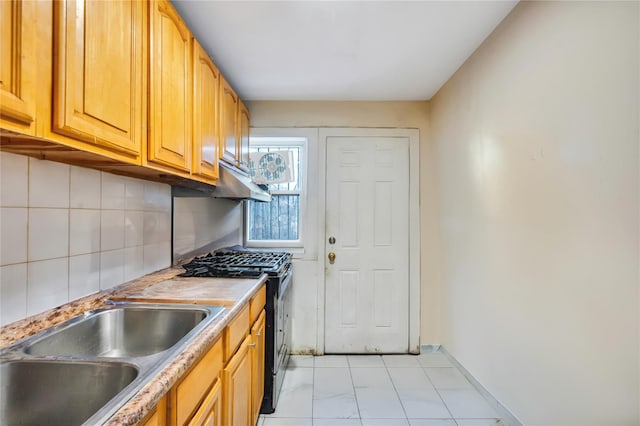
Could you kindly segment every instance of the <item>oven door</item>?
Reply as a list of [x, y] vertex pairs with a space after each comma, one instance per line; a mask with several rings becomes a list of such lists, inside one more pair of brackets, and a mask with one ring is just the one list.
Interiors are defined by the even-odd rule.
[[273, 398], [276, 403], [284, 378], [285, 369], [289, 359], [291, 343], [291, 288], [290, 284], [291, 276], [290, 270], [281, 284], [279, 293], [276, 301], [277, 305], [275, 323], [276, 321], [276, 356], [274, 368], [274, 386], [275, 390]]

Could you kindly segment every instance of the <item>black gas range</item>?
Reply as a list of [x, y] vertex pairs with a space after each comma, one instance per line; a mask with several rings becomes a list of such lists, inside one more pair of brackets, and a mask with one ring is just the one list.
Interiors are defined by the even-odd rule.
[[267, 252], [247, 250], [241, 247], [236, 246], [229, 249], [223, 249], [195, 258], [187, 264], [181, 265], [186, 271], [179, 276], [190, 277], [209, 277], [242, 278], [258, 277], [265, 273], [269, 275], [266, 284], [266, 299], [265, 356], [265, 384], [263, 401], [260, 412], [266, 414], [274, 412], [284, 377], [285, 368], [288, 362], [291, 344], [291, 304], [292, 254], [282, 252]]

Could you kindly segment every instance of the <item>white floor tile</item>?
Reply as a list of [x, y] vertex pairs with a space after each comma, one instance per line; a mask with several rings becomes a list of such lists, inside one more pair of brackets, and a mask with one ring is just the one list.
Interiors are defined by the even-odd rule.
[[385, 366], [380, 355], [347, 355], [349, 366], [352, 368], [371, 367], [384, 368]]
[[313, 424], [311, 418], [284, 418], [264, 417], [263, 421], [262, 426], [312, 426]]
[[454, 418], [458, 419], [471, 418], [497, 418], [497, 413], [477, 391], [466, 389], [444, 389], [438, 391]]
[[307, 367], [312, 368], [314, 367], [314, 355], [291, 355], [288, 363], [287, 368]]
[[356, 394], [357, 402], [361, 419], [374, 418], [378, 419], [389, 418], [406, 418], [406, 415], [398, 396], [393, 388], [375, 388], [365, 387], [363, 388], [356, 388]]
[[314, 367], [318, 368], [331, 367], [349, 367], [347, 360], [347, 356], [343, 355], [326, 355], [322, 356], [316, 356], [314, 359]]
[[409, 426], [408, 419], [362, 419], [362, 426]]
[[323, 419], [313, 418], [313, 426], [362, 426], [361, 419]]
[[390, 368], [389, 372], [408, 418], [452, 418], [444, 403], [424, 373], [421, 368]]
[[456, 426], [456, 422], [451, 419], [424, 419], [420, 418], [416, 419], [411, 419], [410, 417], [409, 422], [410, 426]]
[[350, 373], [348, 368], [314, 368], [313, 405], [313, 418], [358, 418], [359, 414], [357, 406]]
[[418, 356], [412, 355], [383, 355], [382, 358], [384, 362], [387, 367], [419, 367], [420, 365], [418, 362]]
[[270, 417], [306, 417], [310, 418], [312, 414], [313, 388], [313, 368], [297, 368], [295, 369], [287, 369], [281, 391], [278, 400], [276, 410]]
[[472, 389], [471, 383], [466, 379], [462, 373], [455, 368], [443, 367], [429, 367], [424, 369], [435, 388], [440, 389]]
[[355, 388], [380, 388], [393, 389], [393, 385], [391, 378], [387, 369], [371, 367], [367, 368], [355, 368], [351, 370], [351, 374], [353, 382]]

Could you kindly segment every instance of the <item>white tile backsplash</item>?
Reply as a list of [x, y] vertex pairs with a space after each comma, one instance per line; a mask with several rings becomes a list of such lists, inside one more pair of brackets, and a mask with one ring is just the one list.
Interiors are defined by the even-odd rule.
[[28, 193], [29, 203], [29, 207], [58, 208], [68, 208], [70, 204], [69, 190], [70, 188], [70, 166], [66, 164], [29, 158], [29, 188]]
[[144, 212], [144, 223], [143, 238], [146, 244], [156, 244], [165, 241], [170, 240], [171, 236], [171, 217], [170, 213], [156, 211], [152, 212]]
[[102, 172], [101, 207], [103, 209], [124, 209], [125, 203], [125, 182], [126, 178], [120, 176]]
[[125, 236], [125, 214], [124, 210], [101, 210], [101, 230], [100, 245], [101, 251], [115, 250], [124, 248]]
[[27, 267], [28, 271], [27, 280], [27, 315], [32, 315], [68, 302], [69, 298], [68, 262], [68, 258], [53, 259], [33, 262], [29, 262]]
[[0, 267], [0, 326], [23, 318], [27, 315], [27, 263], [20, 263], [22, 264], [11, 265]]
[[69, 257], [69, 299], [76, 299], [96, 292], [100, 290], [100, 253], [93, 253]]
[[69, 246], [70, 256], [73, 256], [90, 253], [95, 253], [100, 251], [100, 234], [101, 210], [77, 209], [70, 209], [69, 234]]
[[124, 260], [124, 282], [129, 281], [140, 277], [144, 275], [144, 250], [142, 246], [135, 247], [130, 247], [125, 249], [124, 252], [125, 259]]
[[144, 217], [145, 212], [139, 211], [125, 211], [125, 247], [134, 247], [143, 245]]
[[[1, 233], [0, 258], [0, 326], [95, 292], [170, 266], [171, 262], [171, 189], [169, 185], [120, 176], [94, 170], [0, 152], [1, 171], [0, 216]], [[152, 212], [148, 219], [149, 230], [145, 233], [145, 212]]]
[[143, 254], [144, 272], [146, 274], [171, 266], [171, 242], [166, 243], [162, 243], [146, 245], [145, 244]]
[[119, 250], [105, 251], [101, 252], [100, 263], [100, 289], [103, 290], [109, 289], [122, 283], [125, 282], [124, 275], [124, 249]]
[[143, 185], [144, 189], [144, 210], [149, 211], [171, 211], [171, 190], [170, 186], [154, 182], [147, 182], [145, 181]]
[[37, 261], [68, 256], [69, 250], [69, 209], [39, 208], [29, 208], [28, 239], [28, 262]]
[[0, 192], [1, 196], [0, 207], [28, 207], [28, 157], [5, 152], [0, 152]]
[[100, 209], [101, 205], [101, 172], [99, 171], [75, 166], [71, 166], [70, 173], [70, 207], [81, 209]]
[[27, 261], [27, 241], [28, 219], [28, 208], [0, 208], [0, 265], [5, 265], [19, 263]]
[[125, 210], [144, 210], [145, 206], [144, 191], [144, 182], [134, 179], [127, 179], [125, 182]]

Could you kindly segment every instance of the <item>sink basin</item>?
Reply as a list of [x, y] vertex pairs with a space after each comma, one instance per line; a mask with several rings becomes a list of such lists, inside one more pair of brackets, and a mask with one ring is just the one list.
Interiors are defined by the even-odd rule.
[[79, 425], [83, 423], [104, 406], [115, 396], [138, 377], [138, 369], [132, 365], [120, 362], [43, 361], [39, 360], [6, 361], [0, 364], [0, 425]]
[[152, 355], [171, 348], [207, 317], [209, 313], [207, 309], [191, 308], [187, 309], [160, 307], [155, 306], [149, 307], [135, 306], [119, 307], [91, 313], [39, 339], [25, 348], [26, 353], [39, 356], [50, 355], [56, 356], [126, 358]]
[[0, 350], [0, 425], [79, 425], [90, 426], [102, 424], [138, 392], [164, 368], [226, 309], [222, 306], [130, 303], [112, 303], [105, 308], [91, 311]]

